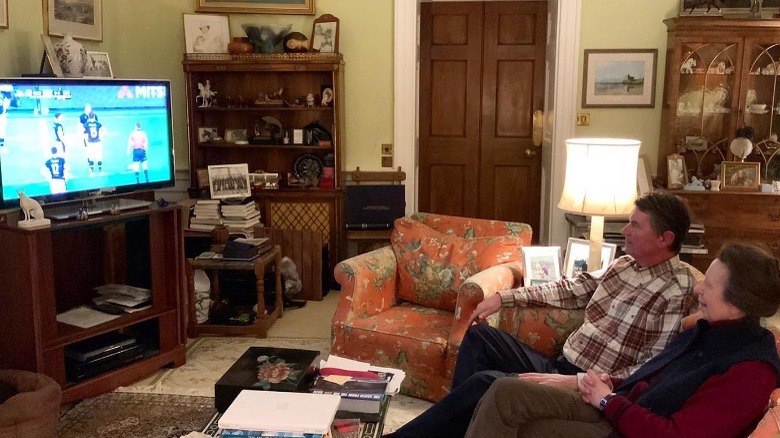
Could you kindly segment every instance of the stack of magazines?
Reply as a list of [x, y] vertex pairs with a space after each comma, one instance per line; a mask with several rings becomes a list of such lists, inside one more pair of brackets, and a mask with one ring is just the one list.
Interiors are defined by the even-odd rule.
[[131, 313], [146, 309], [150, 307], [151, 299], [151, 294], [149, 289], [120, 284], [107, 284], [94, 288], [100, 296], [93, 298], [94, 308], [109, 313]]

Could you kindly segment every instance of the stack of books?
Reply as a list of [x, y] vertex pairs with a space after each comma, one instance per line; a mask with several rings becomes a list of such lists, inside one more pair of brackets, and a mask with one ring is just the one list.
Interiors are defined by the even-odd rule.
[[685, 239], [684, 238], [680, 252], [684, 254], [708, 254], [708, 249], [705, 245], [703, 240], [704, 240], [705, 229], [703, 224], [699, 223], [691, 223], [691, 224]]
[[242, 390], [218, 421], [222, 438], [249, 438], [282, 437], [317, 438], [330, 435], [330, 430], [341, 398], [336, 395], [286, 392]]
[[204, 199], [200, 199], [196, 201], [194, 208], [194, 214], [190, 221], [190, 229], [201, 231], [210, 231], [216, 226], [222, 224], [222, 216], [220, 212], [220, 200]]
[[226, 226], [231, 234], [243, 234], [252, 236], [254, 226], [260, 224], [260, 212], [255, 207], [255, 202], [251, 198], [248, 202], [236, 205], [222, 205], [221, 212], [224, 219], [222, 223]]
[[[349, 417], [359, 418], [364, 421], [379, 421], [382, 405], [385, 401], [388, 382], [392, 380], [393, 374], [384, 372], [363, 372], [360, 377], [352, 377], [335, 374], [317, 376], [309, 392], [315, 394], [336, 394], [341, 396], [339, 407], [340, 415], [344, 415], [344, 412], [355, 413]], [[348, 372], [347, 375], [355, 372]]]

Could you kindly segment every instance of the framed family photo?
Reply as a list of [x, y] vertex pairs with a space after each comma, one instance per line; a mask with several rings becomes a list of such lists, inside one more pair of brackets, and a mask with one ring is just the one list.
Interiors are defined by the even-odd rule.
[[722, 190], [749, 191], [758, 191], [760, 184], [760, 162], [755, 162], [722, 161], [721, 166]]
[[339, 45], [339, 19], [333, 15], [325, 14], [314, 20], [312, 33], [310, 51], [322, 53], [338, 53]]
[[44, 28], [49, 35], [62, 36], [69, 33], [75, 38], [80, 39], [99, 41], [103, 41], [102, 13], [101, 0], [81, 0], [77, 1], [67, 0], [43, 0], [43, 14]]
[[244, 13], [259, 14], [302, 14], [313, 15], [315, 10], [315, 0], [249, 0], [237, 1], [215, 0], [195, 0], [195, 11], [200, 12]]
[[522, 247], [525, 268], [524, 277], [525, 286], [539, 285], [551, 281], [556, 281], [561, 278], [560, 259], [560, 247], [556, 246], [548, 247], [533, 246], [531, 247]]
[[110, 62], [108, 52], [103, 52], [87, 51], [87, 65], [84, 74], [85, 77], [102, 78], [112, 78], [114, 77], [112, 68]]
[[213, 165], [208, 166], [209, 184], [211, 199], [240, 198], [245, 198], [251, 196], [251, 190], [248, 167], [247, 163], [239, 164]]
[[225, 135], [224, 137], [226, 142], [232, 143], [236, 143], [238, 141], [248, 141], [247, 133], [247, 129], [233, 129], [229, 128], [225, 130]]
[[200, 143], [209, 143], [215, 141], [218, 137], [218, 132], [216, 127], [198, 127], [198, 139]]
[[227, 46], [230, 41], [228, 16], [224, 15], [216, 15], [194, 14], [184, 13], [183, 20], [185, 40], [185, 49], [186, 53], [228, 53]]
[[582, 96], [582, 107], [596, 107], [653, 108], [655, 104], [655, 83], [658, 49], [589, 49], [584, 52], [584, 72]]
[[569, 238], [568, 240], [564, 263], [564, 275], [569, 279], [573, 278], [583, 272], [589, 272], [597, 270], [607, 266], [614, 260], [617, 249], [617, 244], [602, 243], [601, 266], [595, 268], [587, 266], [590, 252], [590, 243], [587, 239]]
[[674, 153], [667, 156], [667, 189], [681, 189], [684, 185], [688, 183], [687, 176], [687, 170], [685, 160], [683, 156], [676, 153]]

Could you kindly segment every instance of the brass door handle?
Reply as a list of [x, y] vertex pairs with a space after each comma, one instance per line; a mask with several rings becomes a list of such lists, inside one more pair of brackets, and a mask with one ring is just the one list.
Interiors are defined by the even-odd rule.
[[526, 149], [525, 151], [525, 155], [528, 157], [532, 157], [538, 154], [537, 153], [537, 152], [530, 149]]

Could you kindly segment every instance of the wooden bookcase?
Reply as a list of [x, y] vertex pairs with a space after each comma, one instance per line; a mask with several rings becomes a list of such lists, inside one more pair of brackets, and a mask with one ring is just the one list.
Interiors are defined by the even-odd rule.
[[[198, 171], [215, 164], [247, 163], [251, 172], [259, 170], [280, 174], [281, 180], [279, 189], [253, 190], [253, 195], [259, 204], [264, 225], [276, 228], [320, 231], [329, 254], [327, 269], [332, 272], [335, 264], [344, 257], [345, 239], [343, 214], [344, 158], [344, 63], [339, 53], [298, 53], [294, 54], [247, 54], [239, 55], [217, 54], [186, 54], [182, 63], [186, 78], [187, 107], [189, 136], [189, 162], [191, 181], [191, 196], [200, 197]], [[333, 140], [316, 144], [295, 144], [292, 136], [287, 144], [280, 140], [273, 144], [253, 144], [254, 128], [264, 125], [268, 116], [280, 122], [283, 129], [301, 129], [316, 121], [327, 130]], [[333, 187], [294, 187], [289, 184], [288, 174], [296, 174], [296, 164], [307, 158], [324, 163], [327, 157], [333, 160]], [[215, 128], [219, 137], [226, 137], [225, 130], [245, 129], [251, 144], [237, 144], [229, 139], [206, 141], [199, 135], [202, 128]], [[208, 82], [217, 100], [204, 108], [199, 96], [199, 86]], [[271, 104], [254, 103], [264, 95], [272, 94], [280, 90], [283, 103]], [[329, 104], [323, 105], [321, 96], [326, 88], [331, 88], [333, 97]], [[300, 100], [309, 94], [317, 96], [312, 107]]]
[[[63, 387], [63, 402], [90, 397], [136, 381], [169, 364], [179, 366], [185, 363], [186, 337], [183, 313], [184, 305], [183, 240], [182, 229], [183, 211], [177, 207], [156, 207], [124, 212], [117, 215], [94, 216], [85, 221], [69, 221], [53, 222], [51, 227], [32, 230], [18, 228], [18, 215], [11, 215], [0, 227], [0, 240], [3, 244], [4, 256], [0, 258], [0, 307], [4, 310], [0, 325], [0, 368], [22, 369], [49, 375]], [[67, 378], [64, 349], [71, 344], [108, 332], [120, 332], [133, 336], [144, 344], [144, 357], [128, 364], [108, 370], [94, 377], [73, 382]], [[87, 328], [81, 328], [57, 322], [56, 315], [81, 305], [89, 305], [97, 294], [92, 288], [109, 283], [119, 283], [151, 289], [151, 308], [123, 315], [110, 321]]]

